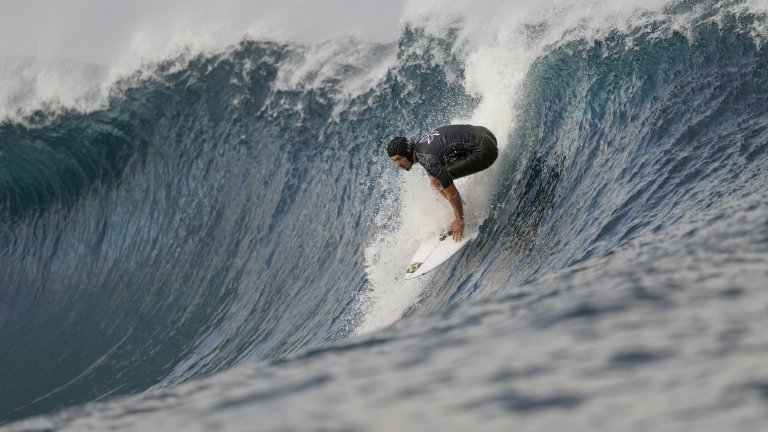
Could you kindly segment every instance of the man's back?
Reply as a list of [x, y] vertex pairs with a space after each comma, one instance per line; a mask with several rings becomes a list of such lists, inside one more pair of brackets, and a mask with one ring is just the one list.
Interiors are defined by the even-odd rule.
[[425, 169], [430, 176], [434, 177], [438, 177], [443, 167], [447, 167], [457, 160], [470, 154], [474, 151], [475, 147], [474, 140], [474, 128], [470, 125], [450, 125], [437, 128], [426, 134], [415, 144], [415, 151], [418, 161]]

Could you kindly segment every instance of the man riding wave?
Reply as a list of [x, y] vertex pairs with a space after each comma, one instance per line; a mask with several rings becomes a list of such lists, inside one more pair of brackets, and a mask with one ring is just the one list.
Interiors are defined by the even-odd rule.
[[455, 218], [451, 225], [453, 240], [458, 241], [463, 237], [464, 227], [464, 216], [462, 200], [453, 180], [481, 171], [491, 166], [498, 156], [497, 139], [486, 127], [469, 125], [448, 125], [436, 128], [425, 135], [417, 142], [413, 142], [404, 137], [395, 137], [388, 143], [387, 150], [390, 158], [399, 167], [409, 172], [415, 162], [421, 164], [427, 172], [432, 186], [447, 199], [453, 210]]

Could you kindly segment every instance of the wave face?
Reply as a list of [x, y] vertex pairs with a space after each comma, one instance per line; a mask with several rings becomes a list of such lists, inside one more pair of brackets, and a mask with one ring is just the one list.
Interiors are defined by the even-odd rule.
[[[406, 27], [397, 44], [369, 44], [343, 39], [311, 47], [265, 41], [247, 41], [219, 54], [176, 58], [119, 83], [105, 108], [92, 112], [40, 110], [22, 121], [0, 125], [0, 373], [0, 422], [45, 415], [9, 426], [10, 430], [40, 427], [61, 430], [105, 429], [159, 425], [182, 430], [192, 409], [222, 428], [236, 430], [258, 415], [267, 429], [321, 425], [363, 428], [378, 417], [382, 430], [401, 426], [391, 415], [417, 415], [436, 426], [514, 425], [525, 430], [561, 425], [657, 426], [743, 402], [746, 411], [718, 416], [711, 425], [752, 424], [752, 398], [765, 398], [765, 380], [738, 370], [766, 351], [756, 340], [767, 319], [761, 311], [768, 258], [768, 54], [756, 31], [767, 23], [760, 13], [719, 14], [715, 9], [682, 32], [668, 29], [665, 19], [591, 38], [574, 37], [548, 46], [525, 73], [508, 130], [494, 130], [504, 147], [493, 170], [458, 185], [471, 206], [478, 236], [450, 265], [407, 287], [398, 275], [421, 225], [444, 223], [422, 173], [396, 173], [382, 146], [394, 134], [414, 137], [436, 125], [472, 118], [483, 98], [467, 89], [459, 23], [438, 36], [413, 26]], [[680, 410], [655, 411], [654, 420], [608, 413], [596, 407], [667, 400], [632, 380], [646, 376], [651, 386], [674, 389], [682, 400]], [[693, 380], [696, 371], [716, 377], [702, 386], [716, 395], [708, 399]], [[378, 389], [377, 403], [358, 405], [361, 388]], [[291, 418], [269, 416], [274, 407], [299, 407]], [[710, 369], [716, 358], [730, 365], [730, 371]], [[52, 412], [91, 401], [85, 408]], [[130, 392], [136, 396], [98, 401]]]
[[[0, 137], [3, 157], [2, 201], [2, 318], [4, 365], [1, 381], [16, 390], [2, 395], [3, 419], [19, 417], [77, 403], [226, 369], [246, 360], [280, 357], [306, 346], [344, 338], [354, 329], [354, 314], [348, 311], [351, 296], [366, 286], [363, 251], [387, 176], [380, 145], [395, 126], [443, 123], [474, 104], [457, 79], [446, 79], [451, 64], [436, 65], [426, 72], [404, 45], [399, 61], [414, 63], [389, 73], [380, 87], [346, 101], [343, 86], [395, 53], [393, 45], [358, 45], [348, 41], [311, 50], [268, 42], [247, 42], [222, 55], [189, 59], [178, 71], [178, 60], [159, 65], [152, 79], [139, 79], [114, 98], [106, 110], [88, 114], [66, 113], [36, 120], [40, 126], [4, 124]], [[331, 48], [356, 55], [342, 60], [334, 53], [320, 71], [309, 62]], [[425, 43], [447, 52], [449, 45], [407, 33], [402, 43]], [[437, 113], [419, 109], [446, 100], [454, 100], [454, 111]], [[285, 71], [306, 69], [301, 76], [286, 76]]]

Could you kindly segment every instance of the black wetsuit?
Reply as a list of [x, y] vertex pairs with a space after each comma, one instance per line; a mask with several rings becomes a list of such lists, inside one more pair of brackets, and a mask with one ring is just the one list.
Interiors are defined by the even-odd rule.
[[430, 176], [436, 178], [444, 189], [450, 186], [454, 179], [478, 172], [491, 166], [498, 155], [497, 142], [495, 137], [486, 127], [467, 125], [450, 125], [436, 128], [422, 137], [415, 145], [414, 151], [418, 162], [422, 165]]

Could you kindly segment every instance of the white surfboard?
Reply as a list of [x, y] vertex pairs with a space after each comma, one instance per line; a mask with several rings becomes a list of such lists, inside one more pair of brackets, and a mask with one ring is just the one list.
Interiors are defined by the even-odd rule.
[[423, 242], [417, 250], [406, 269], [405, 280], [412, 279], [423, 275], [438, 267], [462, 249], [470, 239], [466, 235], [461, 241], [457, 242], [453, 240], [451, 230], [438, 236], [431, 237]]

